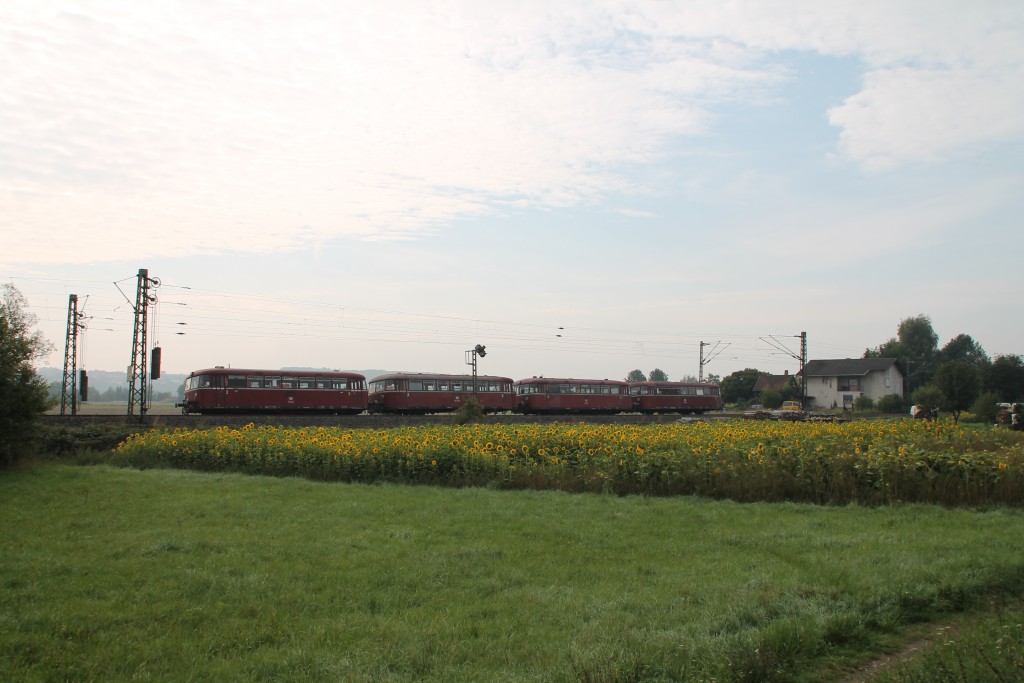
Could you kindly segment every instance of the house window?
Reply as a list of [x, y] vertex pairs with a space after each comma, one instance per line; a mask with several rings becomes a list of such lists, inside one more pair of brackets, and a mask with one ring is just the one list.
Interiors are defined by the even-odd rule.
[[860, 377], [838, 377], [838, 391], [860, 391]]

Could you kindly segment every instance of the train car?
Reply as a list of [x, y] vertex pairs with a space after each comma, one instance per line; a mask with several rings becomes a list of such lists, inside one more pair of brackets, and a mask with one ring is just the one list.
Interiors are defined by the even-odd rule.
[[456, 411], [469, 397], [475, 397], [485, 412], [511, 411], [515, 408], [516, 400], [512, 379], [506, 377], [477, 375], [475, 388], [472, 375], [458, 375], [415, 373], [395, 373], [376, 377], [369, 383], [368, 410], [373, 413], [422, 414]]
[[516, 383], [517, 403], [517, 411], [527, 414], [612, 414], [632, 411], [632, 398], [629, 393], [629, 384], [618, 380], [539, 378], [522, 379]]
[[357, 414], [365, 411], [367, 404], [366, 377], [360, 373], [325, 371], [298, 371], [239, 369], [218, 367], [194, 371], [186, 378], [184, 400], [180, 405], [184, 414], [233, 413], [310, 413]]
[[629, 391], [633, 400], [633, 409], [644, 414], [665, 413], [700, 414], [714, 410], [722, 410], [723, 404], [718, 384], [690, 382], [644, 381], [629, 383]]

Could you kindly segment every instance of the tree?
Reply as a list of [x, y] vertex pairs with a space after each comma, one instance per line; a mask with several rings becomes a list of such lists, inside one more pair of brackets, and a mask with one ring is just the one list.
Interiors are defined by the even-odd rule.
[[[717, 384], [721, 384], [721, 378], [719, 375], [711, 373], [706, 376], [705, 381], [708, 383]], [[686, 379], [682, 381], [687, 381]]]
[[928, 316], [920, 315], [904, 319], [898, 324], [897, 337], [889, 340], [875, 349], [867, 349], [864, 358], [897, 358], [908, 373], [907, 379], [912, 389], [927, 384], [934, 374], [936, 358], [938, 354], [938, 337]]
[[668, 381], [668, 376], [665, 372], [658, 368], [654, 368], [649, 375], [649, 380], [652, 381], [663, 382]]
[[955, 360], [963, 361], [980, 369], [988, 366], [991, 362], [983, 347], [968, 334], [959, 334], [948, 342], [941, 350], [939, 354], [940, 363]]
[[645, 381], [648, 379], [641, 369], [635, 369], [630, 371], [626, 377], [624, 381], [631, 382], [638, 382]]
[[48, 353], [51, 348], [40, 332], [31, 330], [38, 319], [26, 310], [26, 299], [12, 284], [4, 284], [0, 290], [0, 465], [10, 464], [30, 443], [35, 432], [34, 424], [40, 415], [52, 405], [47, 384], [35, 371], [32, 362]]
[[1002, 402], [1018, 402], [1024, 399], [1024, 359], [1019, 355], [1011, 354], [1009, 355], [998, 355], [984, 371], [984, 385], [986, 390], [996, 393]]
[[979, 370], [967, 362], [955, 360], [942, 363], [935, 372], [934, 385], [942, 392], [944, 399], [940, 407], [953, 413], [955, 423], [959, 421], [959, 417], [962, 412], [969, 409], [977, 398], [980, 392], [980, 385]]
[[754, 395], [754, 387], [760, 375], [767, 374], [755, 369], [747, 368], [740, 371], [735, 371], [721, 380], [720, 385], [722, 398], [725, 403], [734, 403], [742, 401], [749, 401]]

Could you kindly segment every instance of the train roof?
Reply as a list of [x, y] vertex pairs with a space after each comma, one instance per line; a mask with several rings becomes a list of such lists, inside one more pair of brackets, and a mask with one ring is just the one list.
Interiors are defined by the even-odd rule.
[[622, 380], [606, 379], [586, 379], [564, 378], [532, 377], [534, 378], [523, 379], [518, 381], [519, 384], [536, 383], [582, 384], [589, 384], [602, 383], [618, 385], [627, 385], [628, 383]]
[[[427, 373], [391, 373], [374, 377], [370, 381], [375, 382], [383, 380], [408, 379], [433, 380], [450, 380], [473, 381], [473, 375], [469, 374], [449, 374]], [[514, 382], [511, 378], [502, 376], [484, 375], [477, 374], [476, 378], [479, 382], [480, 380], [491, 381], [501, 381]]]
[[713, 386], [718, 386], [718, 384], [713, 382], [683, 381], [663, 381], [646, 380], [642, 381], [636, 381], [628, 382], [630, 386]]
[[259, 369], [245, 368], [216, 367], [192, 371], [189, 376], [207, 374], [264, 375], [301, 376], [308, 377], [312, 376], [323, 377], [340, 377], [365, 379], [364, 375], [355, 372], [343, 371], [279, 369]]

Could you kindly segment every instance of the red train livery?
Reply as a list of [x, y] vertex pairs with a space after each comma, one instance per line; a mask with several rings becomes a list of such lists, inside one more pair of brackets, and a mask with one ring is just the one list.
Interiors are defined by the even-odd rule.
[[192, 372], [186, 380], [182, 413], [318, 413], [341, 414], [377, 413], [420, 414], [454, 412], [470, 397], [475, 397], [486, 413], [517, 412], [527, 414], [612, 414], [633, 412], [699, 414], [723, 409], [719, 385], [693, 382], [628, 382], [616, 380], [546, 378], [536, 377], [515, 382], [509, 377], [482, 375], [475, 379], [470, 375], [414, 373], [394, 373], [375, 377], [368, 386], [364, 375], [351, 372], [260, 370], [216, 367]]
[[629, 386], [625, 381], [613, 380], [544, 378], [523, 379], [516, 383], [517, 403], [517, 410], [525, 414], [566, 413], [611, 414], [630, 411], [632, 407], [632, 399], [629, 393]]
[[364, 375], [350, 372], [265, 370], [225, 368], [219, 367], [192, 372], [186, 380], [184, 401], [181, 405], [183, 413], [247, 413], [274, 412], [356, 414], [363, 412], [367, 405], [366, 379]]
[[646, 414], [661, 413], [703, 414], [708, 411], [721, 410], [724, 406], [718, 385], [693, 382], [644, 381], [629, 383], [629, 390], [633, 400], [633, 410]]
[[456, 411], [469, 397], [475, 397], [485, 412], [501, 412], [514, 410], [515, 406], [514, 380], [506, 377], [477, 375], [475, 382], [471, 375], [458, 375], [415, 373], [395, 373], [376, 377], [369, 383], [368, 410], [372, 413], [420, 414]]

